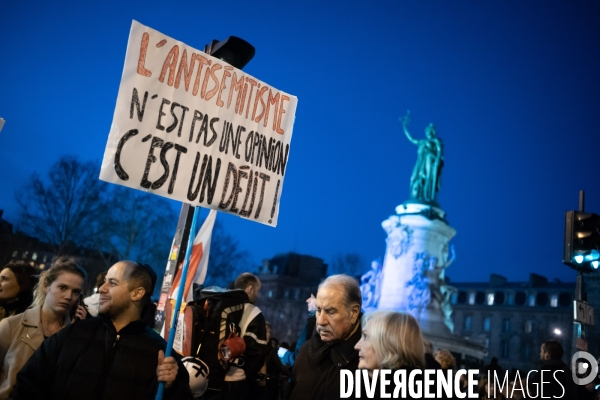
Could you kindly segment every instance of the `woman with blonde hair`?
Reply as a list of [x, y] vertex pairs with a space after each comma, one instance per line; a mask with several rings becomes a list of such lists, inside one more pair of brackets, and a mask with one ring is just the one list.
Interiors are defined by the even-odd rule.
[[354, 348], [359, 351], [359, 368], [368, 370], [370, 375], [374, 369], [425, 369], [425, 358], [423, 338], [418, 324], [414, 317], [408, 314], [391, 311], [377, 311], [363, 315], [362, 323], [362, 336]]
[[[45, 339], [51, 336], [70, 323], [69, 313], [79, 301], [86, 277], [86, 273], [73, 258], [61, 257], [52, 263], [51, 267], [41, 274], [35, 290], [33, 306], [21, 314], [12, 316], [0, 321], [0, 400], [8, 398], [16, 379], [16, 375]], [[85, 319], [86, 313], [84, 307], [79, 305], [76, 312], [77, 318]]]
[[435, 352], [434, 355], [435, 360], [438, 362], [443, 370], [453, 370], [456, 366], [456, 362], [455, 358], [449, 350], [445, 349], [440, 349]]

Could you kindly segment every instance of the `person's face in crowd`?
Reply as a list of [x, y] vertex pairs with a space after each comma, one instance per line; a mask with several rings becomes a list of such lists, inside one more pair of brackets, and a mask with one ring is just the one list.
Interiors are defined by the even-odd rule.
[[260, 281], [259, 280], [257, 284], [251, 284], [247, 286], [246, 290], [245, 290], [248, 295], [250, 303], [253, 304], [258, 300], [260, 290], [262, 285]]
[[542, 344], [540, 348], [540, 360], [546, 360], [550, 358], [548, 353], [546, 352], [544, 344]]
[[314, 295], [312, 293], [311, 296], [306, 300], [308, 312], [315, 312], [316, 310], [316, 299]]
[[4, 268], [0, 273], [0, 302], [9, 302], [17, 299], [20, 288], [16, 278], [13, 272], [8, 268]]
[[358, 369], [366, 369], [370, 372], [375, 369], [379, 368], [380, 360], [378, 360], [376, 355], [372, 344], [370, 331], [369, 326], [368, 321], [366, 325], [363, 329], [361, 338], [354, 347], [359, 353], [359, 360]]
[[359, 304], [353, 305], [352, 309], [348, 310], [344, 305], [344, 294], [343, 290], [340, 286], [331, 284], [324, 286], [318, 291], [316, 303], [316, 328], [322, 341], [329, 342], [346, 339], [351, 334], [357, 320], [360, 309]]
[[68, 272], [63, 272], [49, 285], [45, 286], [46, 297], [43, 305], [48, 308], [56, 314], [66, 314], [73, 308], [80, 298], [84, 284], [84, 280], [81, 276]]
[[129, 288], [127, 280], [128, 272], [128, 267], [126, 263], [118, 262], [109, 269], [106, 276], [104, 284], [99, 289], [100, 296], [99, 301], [99, 307], [98, 311], [100, 315], [105, 315], [110, 318], [114, 318], [120, 315], [130, 306], [132, 301], [131, 296], [131, 292]]

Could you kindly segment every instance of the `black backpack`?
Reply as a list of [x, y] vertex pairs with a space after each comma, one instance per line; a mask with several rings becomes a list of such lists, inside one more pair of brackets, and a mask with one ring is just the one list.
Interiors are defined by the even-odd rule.
[[184, 314], [185, 330], [183, 349], [183, 356], [192, 356], [200, 358], [210, 369], [208, 390], [221, 390], [225, 376], [233, 361], [226, 362], [219, 355], [219, 350], [224, 342], [232, 335], [240, 336], [240, 329], [239, 324], [243, 314], [245, 305], [249, 300], [245, 291], [237, 289], [227, 290], [217, 287], [211, 287], [201, 290], [195, 301], [187, 303]]

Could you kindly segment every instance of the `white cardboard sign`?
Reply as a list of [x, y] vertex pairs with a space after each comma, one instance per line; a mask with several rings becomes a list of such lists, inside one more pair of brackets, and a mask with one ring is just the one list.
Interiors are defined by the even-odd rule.
[[102, 180], [149, 192], [176, 200], [233, 214], [276, 227], [284, 177], [288, 159], [297, 99], [219, 60], [141, 24], [133, 20], [129, 38], [124, 68], [112, 124], [105, 151], [100, 176]]

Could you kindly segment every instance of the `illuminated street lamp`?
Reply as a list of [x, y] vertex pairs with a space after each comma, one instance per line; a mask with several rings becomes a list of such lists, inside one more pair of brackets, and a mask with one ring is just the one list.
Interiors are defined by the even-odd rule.
[[555, 328], [553, 332], [555, 335], [559, 336], [563, 333], [562, 332], [560, 329], [556, 328]]

